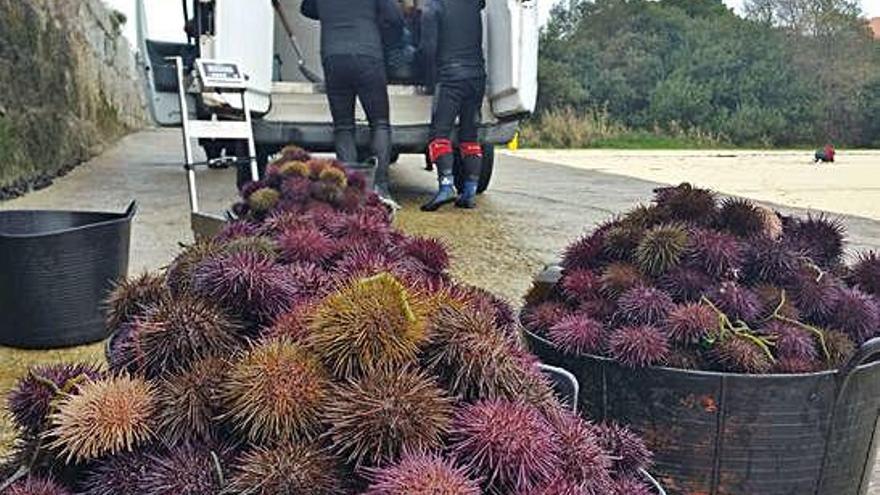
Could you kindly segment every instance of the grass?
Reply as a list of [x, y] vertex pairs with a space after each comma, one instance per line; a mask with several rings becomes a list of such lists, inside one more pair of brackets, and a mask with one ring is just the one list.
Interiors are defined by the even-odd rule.
[[598, 110], [579, 112], [569, 108], [548, 110], [535, 119], [529, 121], [523, 126], [520, 137], [522, 147], [529, 148], [576, 149], [591, 148], [622, 149], [714, 149], [734, 147], [721, 138], [697, 130], [672, 127], [667, 130], [641, 131], [633, 130], [613, 121], [607, 112]]

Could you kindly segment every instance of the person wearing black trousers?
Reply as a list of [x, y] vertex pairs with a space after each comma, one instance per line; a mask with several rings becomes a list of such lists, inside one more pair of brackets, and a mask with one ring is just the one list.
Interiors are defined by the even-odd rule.
[[338, 160], [348, 163], [358, 162], [355, 132], [355, 97], [359, 99], [370, 124], [372, 135], [372, 148], [378, 162], [375, 177], [375, 190], [380, 197], [393, 203], [389, 188], [389, 171], [391, 152], [391, 134], [387, 86], [382, 35], [403, 37], [404, 20], [399, 5], [393, 0], [304, 0], [301, 6], [301, 14], [321, 22], [321, 56], [326, 82], [326, 91], [333, 120], [335, 148]]
[[[483, 41], [482, 11], [485, 7], [485, 0], [429, 0], [423, 12], [421, 32], [420, 49], [425, 66], [426, 84], [430, 89], [436, 83], [430, 140], [428, 148], [430, 161], [437, 167], [439, 187], [434, 197], [422, 206], [422, 211], [435, 211], [444, 205], [453, 202], [460, 208], [474, 208], [482, 163], [482, 148], [478, 140], [479, 111], [484, 97], [486, 80]], [[456, 118], [459, 122], [458, 139], [465, 177], [463, 189], [456, 198], [453, 171], [455, 159], [452, 138]]]

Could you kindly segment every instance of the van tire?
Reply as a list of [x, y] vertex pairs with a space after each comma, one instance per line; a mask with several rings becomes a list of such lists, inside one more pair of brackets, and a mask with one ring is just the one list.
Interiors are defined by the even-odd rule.
[[[490, 184], [494, 169], [495, 154], [493, 145], [485, 144], [482, 146], [483, 154], [483, 159], [480, 177], [478, 184], [477, 193], [482, 194], [487, 190]], [[456, 190], [462, 192], [465, 178], [464, 176], [462, 159], [458, 151], [456, 151], [453, 173], [454, 172]]]

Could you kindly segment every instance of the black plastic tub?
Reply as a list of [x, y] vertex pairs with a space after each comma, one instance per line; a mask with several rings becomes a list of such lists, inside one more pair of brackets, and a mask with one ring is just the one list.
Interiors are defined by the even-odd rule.
[[551, 343], [527, 331], [525, 336], [534, 352], [546, 363], [566, 369], [574, 374], [580, 385], [579, 402], [581, 410], [592, 419], [619, 421], [639, 432], [656, 455], [653, 471], [670, 495], [861, 495], [867, 492], [876, 453], [876, 435], [880, 410], [880, 362], [874, 361], [880, 352], [880, 338], [867, 342], [847, 365], [838, 371], [793, 375], [744, 375], [653, 367], [635, 370], [598, 356], [567, 356], [557, 351]]
[[127, 274], [129, 255], [131, 221], [136, 211], [136, 203], [132, 202], [124, 213], [13, 210], [0, 212], [0, 332], [0, 345], [38, 349], [74, 346], [99, 341], [107, 337], [101, 304], [115, 280]]

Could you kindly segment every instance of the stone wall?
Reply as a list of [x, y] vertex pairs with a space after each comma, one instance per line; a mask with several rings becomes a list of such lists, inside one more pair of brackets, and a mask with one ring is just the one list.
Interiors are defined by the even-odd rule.
[[0, 0], [0, 199], [22, 194], [33, 188], [42, 187], [77, 164], [99, 153], [108, 145], [129, 131], [142, 127], [146, 123], [145, 104], [139, 72], [136, 68], [131, 48], [121, 32], [126, 19], [97, 0]]

